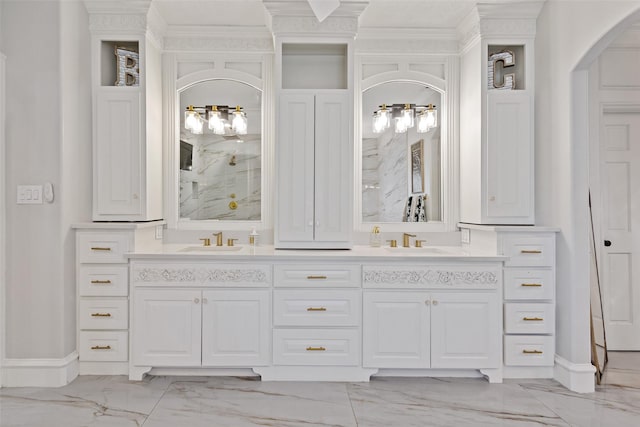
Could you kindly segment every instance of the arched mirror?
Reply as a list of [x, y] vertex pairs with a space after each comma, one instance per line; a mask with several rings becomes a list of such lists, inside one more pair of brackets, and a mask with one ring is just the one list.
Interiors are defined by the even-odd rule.
[[180, 154], [176, 160], [179, 166], [179, 218], [181, 222], [199, 220], [232, 221], [262, 221], [262, 116], [261, 112], [262, 92], [252, 85], [230, 79], [213, 79], [198, 82], [182, 89], [179, 93], [180, 124], [178, 141]]
[[361, 222], [366, 223], [441, 223], [443, 219], [443, 190], [440, 110], [442, 106], [442, 97], [440, 92], [420, 83], [405, 81], [390, 81], [373, 86], [363, 91], [362, 100], [362, 149]]

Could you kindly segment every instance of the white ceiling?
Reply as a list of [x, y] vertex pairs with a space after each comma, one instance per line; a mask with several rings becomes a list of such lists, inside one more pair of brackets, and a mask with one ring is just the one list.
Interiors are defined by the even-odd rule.
[[[455, 28], [463, 17], [468, 13], [476, 2], [468, 0], [369, 0], [369, 4], [360, 17], [360, 27], [368, 28]], [[188, 25], [205, 26], [209, 25], [266, 27], [268, 14], [261, 0], [151, 0], [168, 25], [174, 25], [183, 26]], [[285, 0], [293, 3], [305, 2], [308, 0]]]

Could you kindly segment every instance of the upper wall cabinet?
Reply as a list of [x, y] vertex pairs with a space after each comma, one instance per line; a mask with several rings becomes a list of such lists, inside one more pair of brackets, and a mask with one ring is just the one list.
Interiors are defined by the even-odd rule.
[[[541, 2], [526, 2], [516, 5], [478, 4], [478, 16], [471, 16], [460, 26], [464, 36], [460, 68], [460, 220], [467, 223], [529, 225], [534, 224], [534, 43], [536, 28], [536, 19], [542, 6]], [[507, 12], [514, 18], [507, 21], [500, 17]]]
[[123, 16], [93, 10], [87, 1], [87, 8], [91, 16], [92, 46], [93, 130], [93, 209], [92, 220], [97, 221], [148, 221], [162, 218], [162, 139], [161, 116], [162, 112], [161, 79], [161, 51], [153, 39], [147, 35], [146, 15], [139, 16], [139, 20], [133, 19], [122, 21], [131, 23], [131, 29], [111, 24]]
[[499, 44], [481, 40], [464, 54], [461, 61], [461, 142], [460, 146], [461, 186], [461, 222], [481, 224], [534, 224], [534, 213], [533, 90], [532, 85], [533, 41], [521, 41], [517, 43]]
[[283, 43], [278, 46], [279, 82], [276, 139], [276, 199], [275, 246], [279, 248], [348, 248], [352, 246], [353, 212], [353, 133], [352, 128], [353, 114], [350, 63], [350, 43]]

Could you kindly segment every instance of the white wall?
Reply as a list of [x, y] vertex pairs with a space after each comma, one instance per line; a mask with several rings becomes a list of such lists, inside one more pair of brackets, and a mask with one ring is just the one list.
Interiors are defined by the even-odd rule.
[[[561, 227], [557, 252], [557, 355], [575, 364], [590, 364], [589, 331], [589, 231], [587, 198], [588, 184], [588, 120], [586, 71], [575, 73], [576, 68], [586, 69], [587, 63], [598, 55], [592, 49], [603, 37], [610, 38], [609, 31], [633, 12], [640, 9], [640, 0], [613, 1], [547, 0], [538, 20], [536, 48], [536, 216], [538, 225], [552, 225]], [[604, 48], [598, 45], [595, 50]]]
[[[75, 284], [73, 235], [69, 229], [69, 223], [90, 219], [90, 137], [89, 58], [82, 55], [89, 50], [88, 18], [80, 1], [29, 1], [3, 0], [1, 32], [6, 56], [6, 103], [12, 107], [7, 113], [6, 153], [7, 161], [6, 179], [7, 263], [6, 299], [9, 303], [6, 308], [6, 357], [10, 359], [63, 359], [75, 350]], [[17, 205], [15, 201], [17, 184], [39, 184], [52, 182], [57, 193], [55, 202], [38, 205]]]

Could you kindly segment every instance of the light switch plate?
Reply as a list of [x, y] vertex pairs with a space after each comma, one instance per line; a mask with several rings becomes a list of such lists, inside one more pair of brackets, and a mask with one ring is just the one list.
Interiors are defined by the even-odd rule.
[[17, 185], [17, 204], [42, 204], [43, 202], [42, 196], [43, 192], [43, 185]]

